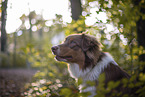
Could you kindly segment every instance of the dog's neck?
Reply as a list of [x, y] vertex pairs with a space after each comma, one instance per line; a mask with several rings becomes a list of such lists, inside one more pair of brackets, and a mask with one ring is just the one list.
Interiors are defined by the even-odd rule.
[[84, 69], [85, 70], [80, 69], [78, 64], [74, 63], [72, 63], [68, 64], [68, 70], [71, 76], [72, 77], [76, 79], [77, 81], [78, 78], [82, 78], [84, 80], [91, 80], [89, 81], [97, 80], [99, 76], [102, 72], [107, 66], [110, 62], [114, 62], [115, 65], [117, 65], [117, 63], [115, 63], [114, 59], [112, 57], [109, 53], [104, 53], [104, 56], [100, 57], [97, 62], [97, 63], [93, 65], [95, 66], [90, 66]]
[[[91, 96], [87, 96], [90, 97], [94, 97], [96, 94], [96, 87], [94, 86], [88, 86], [86, 83], [86, 81], [93, 81], [97, 82], [98, 80], [98, 78], [101, 73], [107, 71], [105, 70], [110, 63], [115, 64], [113, 65], [117, 65], [117, 64], [109, 53], [102, 53], [105, 55], [100, 56], [100, 57], [97, 62], [96, 64], [89, 66], [85, 69], [84, 70], [79, 68], [79, 65], [75, 63], [72, 63], [68, 64], [68, 70], [71, 76], [72, 77], [76, 79], [76, 82], [80, 77], [83, 81], [79, 86], [80, 93], [81, 92], [91, 92]], [[84, 88], [85, 86], [85, 90]]]
[[110, 54], [108, 53], [104, 53], [104, 55], [99, 58], [97, 62], [94, 66], [90, 66], [83, 70], [84, 69], [80, 69], [78, 64], [74, 63], [70, 63], [68, 66], [68, 70], [71, 76], [72, 77], [76, 79], [76, 81], [80, 78], [81, 78], [83, 82], [79, 85], [79, 88], [80, 92], [90, 92], [91, 94], [91, 95], [87, 97], [94, 97], [96, 94], [96, 86], [89, 86], [87, 83], [87, 81], [92, 81], [96, 83], [97, 86], [98, 82], [98, 78], [102, 72], [103, 73], [105, 74], [105, 87], [109, 81], [117, 81], [122, 79], [123, 78], [130, 78], [130, 74], [129, 76], [124, 70], [122, 70], [114, 60]]

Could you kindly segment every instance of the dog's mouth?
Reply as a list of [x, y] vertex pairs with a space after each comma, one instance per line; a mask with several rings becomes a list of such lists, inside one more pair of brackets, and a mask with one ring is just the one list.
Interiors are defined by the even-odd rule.
[[74, 57], [70, 56], [59, 56], [57, 54], [55, 58], [59, 61], [65, 61], [70, 60]]

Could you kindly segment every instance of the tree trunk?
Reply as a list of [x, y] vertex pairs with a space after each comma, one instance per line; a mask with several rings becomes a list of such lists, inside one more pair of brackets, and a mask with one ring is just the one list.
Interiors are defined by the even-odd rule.
[[32, 23], [31, 22], [32, 18], [30, 13], [29, 15], [29, 22], [30, 26], [29, 31], [29, 42], [32, 43]]
[[[145, 20], [142, 19], [142, 15], [139, 20], [137, 22], [137, 36], [138, 44], [139, 46], [143, 46], [145, 49]], [[141, 11], [141, 13], [145, 14], [145, 9], [142, 8]]]
[[1, 51], [5, 53], [6, 53], [7, 49], [7, 36], [5, 27], [6, 27], [7, 11], [7, 4], [8, 0], [6, 0], [2, 2], [2, 8], [1, 6], [2, 11], [2, 15], [1, 20], [2, 24], [1, 22]]
[[79, 18], [82, 14], [81, 0], [70, 0], [71, 4], [71, 8], [72, 18], [74, 20], [78, 20]]
[[[145, 50], [145, 20], [142, 19], [142, 16], [137, 23], [137, 34], [138, 46], [143, 46]], [[141, 62], [145, 62], [145, 54], [141, 54], [139, 57], [139, 61]], [[145, 72], [145, 63], [142, 71], [144, 74]], [[145, 12], [145, 9], [144, 10]], [[144, 14], [145, 14], [145, 13], [144, 12]]]
[[17, 39], [17, 32], [14, 32], [14, 45], [13, 58], [13, 67], [15, 67], [16, 61], [16, 51]]
[[[137, 36], [138, 46], [143, 46], [145, 50], [145, 19], [144, 21], [143, 16], [140, 16], [140, 18], [137, 22], [136, 24], [137, 26]], [[141, 62], [145, 62], [145, 54], [143, 54], [139, 56], [139, 61]], [[141, 7], [139, 11], [140, 11], [141, 14], [145, 14], [145, 8], [143, 7]], [[140, 4], [141, 0], [135, 0], [134, 2], [134, 6], [135, 5], [139, 6], [139, 2]], [[145, 72], [145, 64], [142, 71], [144, 74]], [[145, 3], [144, 4], [145, 6]]]

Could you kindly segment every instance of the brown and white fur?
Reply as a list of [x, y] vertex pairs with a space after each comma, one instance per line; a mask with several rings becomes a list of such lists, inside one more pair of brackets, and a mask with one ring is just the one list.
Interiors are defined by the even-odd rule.
[[[68, 36], [64, 42], [62, 44], [55, 46], [52, 47], [52, 52], [56, 55], [56, 59], [59, 61], [63, 61], [68, 63], [68, 70], [71, 76], [72, 77], [76, 79], [76, 82], [79, 78], [83, 79], [83, 82], [79, 87], [80, 92], [91, 92], [91, 95], [88, 97], [92, 97], [97, 94], [96, 91], [97, 91], [96, 88], [98, 86], [87, 86], [86, 81], [93, 81], [97, 83], [99, 75], [103, 73], [105, 74], [105, 82], [103, 83], [107, 84], [107, 82], [112, 81], [117, 81], [122, 79], [123, 78], [129, 78], [130, 76], [123, 70], [117, 64], [109, 53], [105, 53], [101, 51], [100, 47], [100, 43], [96, 40], [96, 38], [90, 35], [82, 34], [75, 34], [77, 35], [72, 35]], [[87, 87], [84, 89], [82, 88]]]

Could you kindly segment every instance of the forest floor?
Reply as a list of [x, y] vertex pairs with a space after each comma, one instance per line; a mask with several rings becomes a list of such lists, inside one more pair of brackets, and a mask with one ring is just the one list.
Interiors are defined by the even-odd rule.
[[30, 83], [32, 80], [33, 75], [37, 72], [37, 70], [27, 69], [0, 69], [0, 97], [23, 97], [23, 94], [22, 93], [24, 92], [25, 88], [24, 89], [25, 84]]

